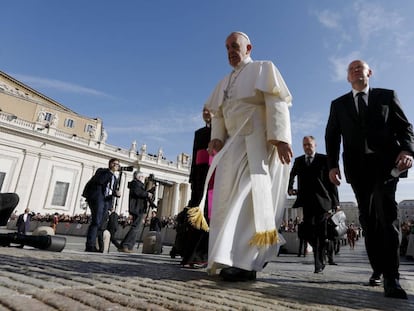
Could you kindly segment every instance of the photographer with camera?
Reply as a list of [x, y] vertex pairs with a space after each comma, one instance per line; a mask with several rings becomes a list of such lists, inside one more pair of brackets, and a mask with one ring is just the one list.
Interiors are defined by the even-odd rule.
[[97, 232], [102, 223], [104, 215], [106, 215], [109, 209], [112, 208], [114, 197], [120, 197], [120, 192], [118, 189], [118, 182], [114, 172], [120, 171], [120, 161], [116, 158], [109, 159], [108, 168], [99, 168], [91, 179], [86, 184], [82, 195], [86, 200], [91, 210], [91, 222], [88, 228], [85, 252], [100, 252], [96, 247]]
[[133, 253], [133, 248], [136, 242], [139, 232], [139, 227], [142, 221], [143, 216], [147, 209], [147, 201], [151, 201], [154, 195], [150, 191], [146, 191], [145, 184], [145, 176], [141, 172], [135, 171], [133, 175], [133, 180], [128, 183], [129, 193], [129, 213], [133, 219], [130, 229], [121, 243], [121, 247], [117, 249], [120, 252], [129, 253]]

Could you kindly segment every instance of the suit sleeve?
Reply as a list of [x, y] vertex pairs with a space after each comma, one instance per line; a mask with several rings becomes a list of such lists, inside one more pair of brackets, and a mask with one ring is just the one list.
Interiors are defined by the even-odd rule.
[[393, 111], [392, 118], [393, 128], [395, 129], [396, 137], [400, 145], [401, 150], [409, 152], [414, 156], [414, 137], [412, 125], [408, 120], [401, 107], [397, 96], [395, 92], [393, 92]]
[[321, 158], [323, 162], [322, 168], [323, 166], [323, 183], [326, 190], [331, 200], [331, 207], [332, 209], [336, 208], [339, 204], [339, 198], [338, 189], [336, 185], [331, 182], [330, 183], [329, 177], [328, 156], [324, 156]]
[[193, 145], [192, 160], [191, 165], [189, 178], [189, 182], [192, 183], [194, 179], [196, 161], [197, 149], [197, 130], [194, 135]]
[[290, 174], [288, 186], [288, 191], [291, 190], [293, 190], [293, 187], [296, 175], [297, 175], [297, 159], [295, 159], [294, 163], [290, 172]]
[[113, 173], [108, 169], [105, 169], [101, 168], [97, 170], [94, 177], [94, 182], [97, 184], [101, 185], [105, 185], [109, 182], [111, 181]]
[[328, 158], [328, 168], [329, 170], [333, 168], [339, 168], [339, 157], [341, 140], [341, 136], [337, 113], [335, 107], [335, 102], [332, 102], [330, 110], [330, 114], [328, 120], [325, 133], [325, 139], [326, 151]]

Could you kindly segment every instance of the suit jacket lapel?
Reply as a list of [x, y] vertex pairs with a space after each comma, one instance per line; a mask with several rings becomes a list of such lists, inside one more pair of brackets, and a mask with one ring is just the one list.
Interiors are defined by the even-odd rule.
[[376, 100], [377, 94], [378, 93], [374, 90], [370, 88], [369, 90], [368, 103], [368, 113], [369, 115], [371, 110], [372, 112], [375, 108], [376, 104], [378, 101]]

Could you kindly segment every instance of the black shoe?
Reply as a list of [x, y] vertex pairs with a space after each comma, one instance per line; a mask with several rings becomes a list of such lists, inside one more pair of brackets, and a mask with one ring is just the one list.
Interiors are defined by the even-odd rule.
[[327, 264], [332, 265], [338, 265], [336, 262], [332, 261], [331, 261]]
[[101, 252], [95, 247], [86, 247], [85, 250], [85, 252]]
[[398, 280], [396, 279], [388, 279], [384, 278], [384, 296], [387, 297], [391, 298], [408, 299], [406, 293], [401, 287]]
[[227, 268], [223, 268], [220, 273], [220, 275], [224, 281], [235, 282], [253, 281], [256, 280], [256, 271], [251, 271], [238, 268], [234, 267], [229, 267]]
[[374, 272], [370, 278], [369, 281], [369, 285], [372, 286], [380, 286], [382, 283], [381, 278], [381, 274]]
[[323, 265], [319, 267], [315, 267], [314, 273], [322, 273], [325, 267], [325, 265]]

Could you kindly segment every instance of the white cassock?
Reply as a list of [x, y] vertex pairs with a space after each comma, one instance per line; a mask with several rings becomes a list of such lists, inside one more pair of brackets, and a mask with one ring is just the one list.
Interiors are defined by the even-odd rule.
[[278, 225], [283, 213], [289, 174], [289, 165], [282, 165], [278, 157], [276, 147], [268, 143], [269, 140], [277, 140], [291, 144], [291, 132], [289, 110], [291, 103], [291, 95], [277, 68], [269, 61], [253, 61], [249, 58], [219, 83], [205, 105], [213, 114], [211, 139], [221, 139], [224, 143], [224, 147], [216, 156], [221, 155], [218, 161], [215, 174], [213, 196], [213, 204], [210, 225], [208, 259], [208, 273], [215, 274], [218, 267], [231, 266], [249, 270], [261, 271], [265, 263], [277, 254], [278, 248], [284, 240], [277, 232]]

